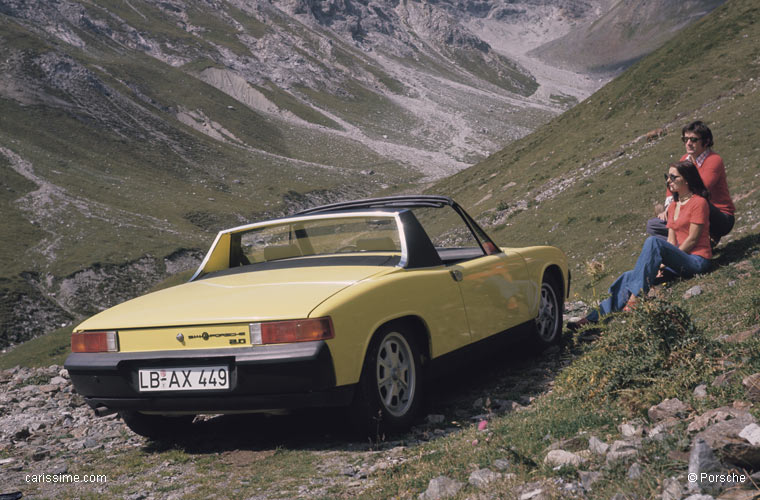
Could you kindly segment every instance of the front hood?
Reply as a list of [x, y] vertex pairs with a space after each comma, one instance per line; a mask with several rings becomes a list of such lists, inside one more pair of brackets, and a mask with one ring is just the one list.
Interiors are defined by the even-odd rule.
[[371, 266], [327, 266], [289, 269], [279, 269], [242, 273], [199, 280], [156, 292], [128, 301], [95, 315], [78, 326], [76, 331], [89, 330], [138, 328], [169, 326], [222, 324], [285, 319], [306, 318], [315, 307], [328, 298], [346, 287], [377, 274], [392, 272], [394, 268]]

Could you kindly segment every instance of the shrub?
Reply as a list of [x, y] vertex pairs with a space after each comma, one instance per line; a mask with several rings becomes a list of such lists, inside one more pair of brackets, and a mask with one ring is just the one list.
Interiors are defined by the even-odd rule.
[[635, 310], [627, 316], [625, 321], [618, 321], [606, 328], [599, 339], [574, 363], [558, 377], [556, 388], [559, 393], [573, 393], [582, 394], [598, 403], [618, 402], [632, 410], [641, 410], [668, 397], [683, 396], [686, 392], [716, 373], [719, 367], [718, 359], [723, 354], [718, 343], [710, 339], [694, 325], [687, 313], [676, 305], [658, 299], [652, 300], [645, 299], [638, 302]]

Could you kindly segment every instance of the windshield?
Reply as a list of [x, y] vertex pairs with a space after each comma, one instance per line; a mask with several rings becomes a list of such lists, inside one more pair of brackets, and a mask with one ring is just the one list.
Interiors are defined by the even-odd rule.
[[276, 223], [232, 234], [230, 250], [230, 267], [284, 259], [351, 253], [401, 253], [401, 245], [399, 232], [395, 218], [391, 216], [364, 215], [358, 216], [345, 215], [336, 217], [304, 219]]

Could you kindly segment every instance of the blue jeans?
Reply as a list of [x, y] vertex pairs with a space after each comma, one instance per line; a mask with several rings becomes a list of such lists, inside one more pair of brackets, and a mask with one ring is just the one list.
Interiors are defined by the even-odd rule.
[[641, 292], [646, 293], [653, 284], [661, 264], [665, 265], [671, 272], [683, 278], [689, 278], [697, 274], [708, 272], [710, 265], [710, 260], [684, 252], [668, 242], [651, 235], [645, 242], [634, 269], [623, 273], [609, 288], [610, 297], [600, 303], [599, 311], [594, 310], [587, 317], [588, 321], [597, 322], [600, 317], [622, 309], [626, 304], [631, 295], [638, 296]]

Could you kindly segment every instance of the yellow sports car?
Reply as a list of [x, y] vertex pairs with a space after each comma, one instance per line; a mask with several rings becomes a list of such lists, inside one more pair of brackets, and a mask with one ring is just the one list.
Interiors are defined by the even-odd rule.
[[527, 330], [539, 344], [549, 345], [561, 335], [563, 300], [569, 292], [570, 280], [565, 253], [555, 247], [500, 248], [456, 202], [444, 196], [397, 196], [333, 204], [306, 210], [295, 215], [220, 231], [200, 267], [188, 283], [133, 299], [98, 314], [79, 325], [71, 336], [72, 353], [64, 363], [76, 388], [99, 416], [118, 411], [127, 425], [138, 434], [158, 439], [187, 432], [195, 414], [276, 411], [321, 406], [347, 406], [352, 423], [359, 429], [401, 429], [411, 424], [419, 411], [427, 381], [477, 348], [492, 348], [494, 340]]

